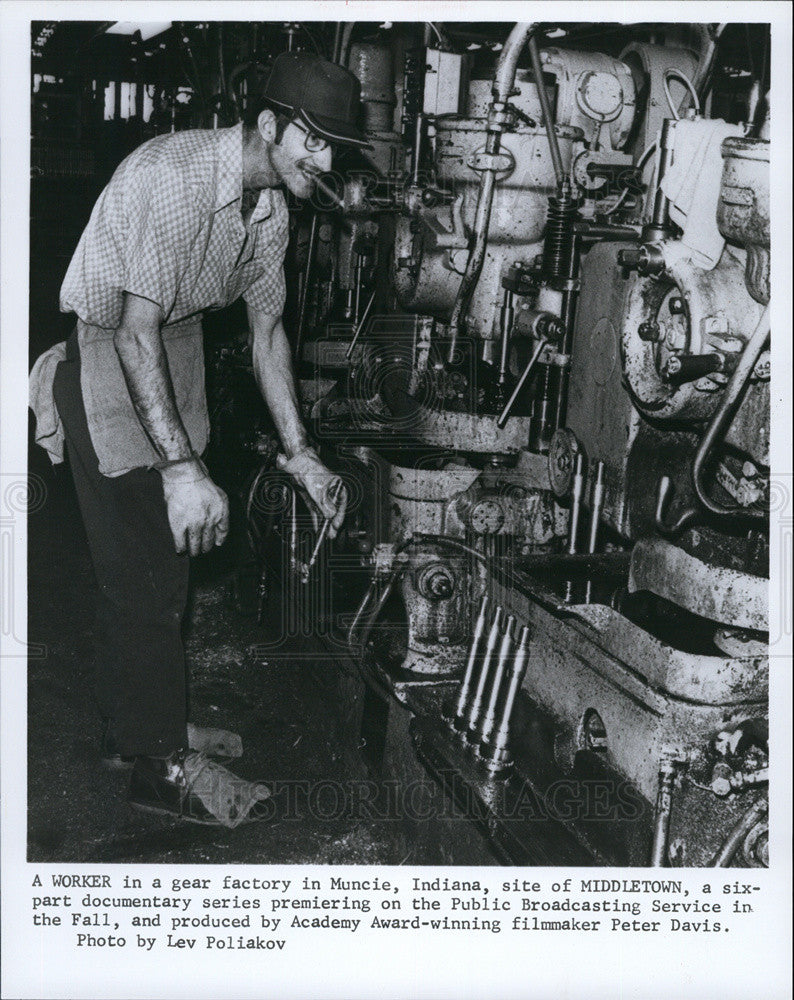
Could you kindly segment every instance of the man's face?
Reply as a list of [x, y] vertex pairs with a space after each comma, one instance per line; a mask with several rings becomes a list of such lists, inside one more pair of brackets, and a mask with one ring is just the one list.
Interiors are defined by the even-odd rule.
[[303, 199], [310, 197], [314, 189], [314, 182], [311, 175], [330, 171], [332, 159], [332, 148], [325, 140], [311, 132], [300, 123], [293, 121], [287, 125], [279, 142], [274, 144], [271, 151], [271, 160], [279, 175], [282, 183], [296, 196]]

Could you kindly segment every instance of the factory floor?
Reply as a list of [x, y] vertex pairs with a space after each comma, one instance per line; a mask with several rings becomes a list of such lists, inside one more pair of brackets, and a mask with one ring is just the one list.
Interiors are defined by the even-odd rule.
[[28, 677], [28, 858], [33, 862], [396, 864], [421, 863], [399, 823], [361, 818], [361, 811], [338, 806], [339, 791], [364, 775], [345, 715], [349, 711], [339, 683], [340, 673], [318, 641], [311, 638], [272, 644], [272, 628], [240, 613], [239, 603], [232, 599], [233, 567], [221, 554], [195, 560], [186, 632], [192, 722], [236, 730], [242, 737], [245, 755], [234, 763], [237, 774], [294, 790], [278, 798], [272, 820], [231, 830], [195, 825], [138, 811], [126, 803], [127, 772], [104, 769], [99, 756], [100, 718], [92, 695], [92, 593], [95, 586], [87, 547], [68, 470], [51, 468], [44, 452], [32, 449], [29, 470], [42, 478], [47, 490], [44, 505], [29, 514], [29, 642], [44, 644], [45, 655], [30, 659]]

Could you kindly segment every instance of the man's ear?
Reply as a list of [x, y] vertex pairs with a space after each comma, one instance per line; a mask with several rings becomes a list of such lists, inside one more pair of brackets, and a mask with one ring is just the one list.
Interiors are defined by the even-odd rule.
[[276, 117], [272, 110], [267, 108], [262, 110], [257, 119], [257, 128], [262, 139], [267, 143], [274, 143], [276, 135]]

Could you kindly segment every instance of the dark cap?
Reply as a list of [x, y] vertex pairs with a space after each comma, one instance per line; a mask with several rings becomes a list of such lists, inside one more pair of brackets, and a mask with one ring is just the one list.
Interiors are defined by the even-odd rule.
[[366, 148], [372, 148], [356, 125], [360, 101], [360, 84], [355, 75], [342, 67], [313, 54], [305, 52], [286, 52], [276, 57], [262, 98], [280, 110], [288, 110], [302, 121], [311, 131], [333, 143], [353, 145]]

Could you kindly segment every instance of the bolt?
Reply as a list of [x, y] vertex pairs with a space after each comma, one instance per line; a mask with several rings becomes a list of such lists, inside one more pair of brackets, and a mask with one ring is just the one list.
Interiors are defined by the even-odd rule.
[[622, 267], [630, 269], [635, 269], [640, 263], [644, 256], [639, 249], [630, 248], [619, 251], [617, 256], [618, 264]]
[[686, 310], [683, 297], [675, 296], [668, 299], [668, 307], [671, 315], [684, 315]]
[[659, 340], [660, 336], [660, 328], [658, 322], [654, 321], [645, 321], [638, 326], [638, 334], [641, 340], [649, 342], [655, 342]]

